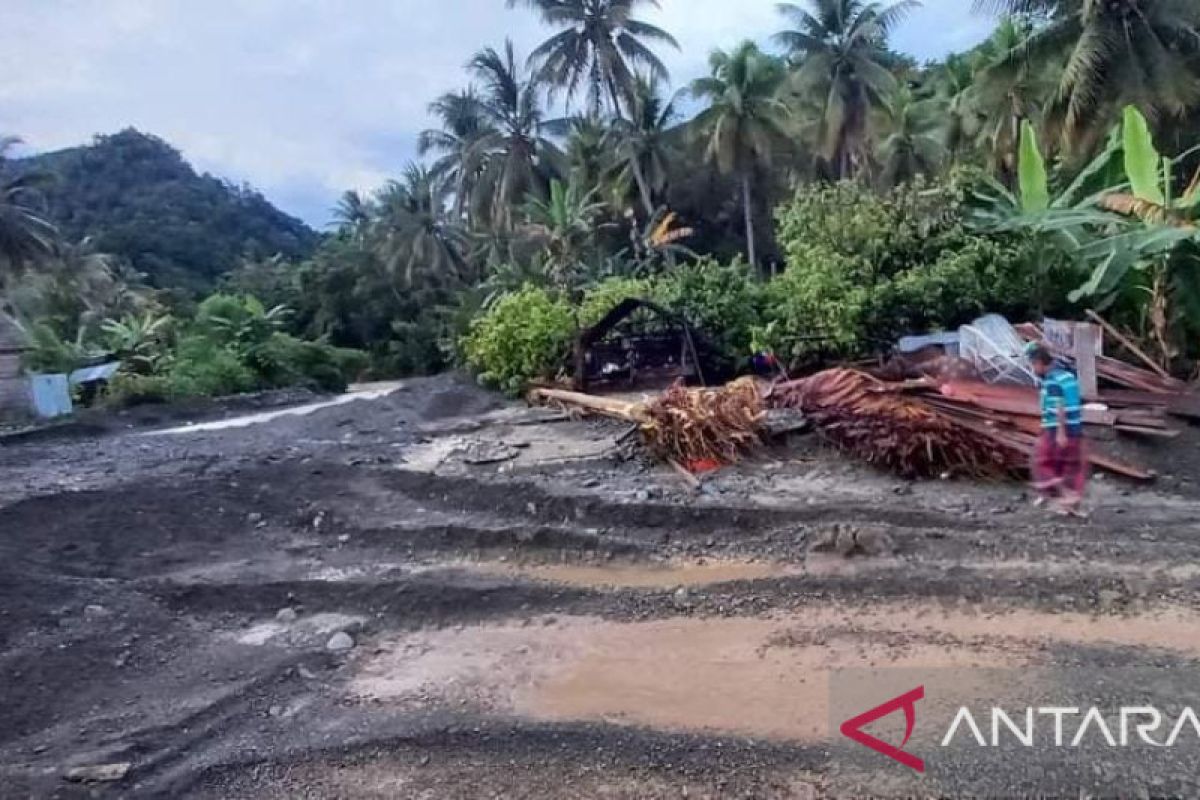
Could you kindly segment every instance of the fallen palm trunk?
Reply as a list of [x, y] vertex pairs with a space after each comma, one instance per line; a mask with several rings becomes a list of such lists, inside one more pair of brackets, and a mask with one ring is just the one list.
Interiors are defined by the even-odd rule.
[[741, 380], [716, 389], [690, 389], [678, 382], [654, 399], [642, 404], [554, 389], [535, 389], [530, 395], [530, 401], [557, 405], [567, 409], [598, 414], [635, 423], [647, 448], [656, 456], [667, 462], [689, 468], [710, 463], [727, 464], [734, 463], [761, 444], [765, 412], [762, 399], [753, 381]]
[[908, 477], [940, 476], [946, 473], [976, 477], [993, 477], [1019, 473], [1025, 466], [1028, 458], [1017, 445], [980, 432], [976, 426], [959, 424], [916, 397], [910, 396], [860, 371], [834, 368], [807, 378], [775, 386], [767, 399], [772, 405], [799, 408], [811, 419], [823, 436], [840, 448], [868, 462]]

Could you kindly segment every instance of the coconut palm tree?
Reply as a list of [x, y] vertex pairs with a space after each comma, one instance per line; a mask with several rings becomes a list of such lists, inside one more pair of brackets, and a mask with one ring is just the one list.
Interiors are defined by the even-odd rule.
[[445, 215], [446, 183], [425, 167], [411, 163], [405, 167], [402, 181], [390, 181], [377, 195], [375, 201], [376, 210], [371, 226], [371, 236], [376, 252], [395, 285], [411, 286], [419, 273], [435, 281], [449, 280], [455, 282], [469, 279], [466, 260], [467, 240], [465, 232]]
[[977, 75], [975, 84], [971, 91], [972, 103], [982, 122], [979, 135], [991, 169], [1010, 186], [1015, 179], [1022, 121], [1029, 120], [1037, 124], [1043, 121], [1045, 108], [1053, 98], [1059, 81], [1060, 69], [1055, 63], [1038, 64], [1028, 58], [1015, 56], [1035, 29], [1028, 19], [1005, 17], [999, 23], [992, 35], [978, 47], [975, 55]]
[[488, 48], [476, 54], [468, 63], [468, 68], [480, 85], [479, 108], [486, 126], [465, 155], [466, 164], [479, 165], [472, 197], [473, 219], [485, 218], [496, 228], [511, 229], [515, 213], [530, 192], [543, 196], [551, 171], [550, 156], [554, 151], [553, 145], [545, 138], [543, 112], [538, 96], [539, 82], [518, 66], [512, 42], [506, 41], [503, 52]]
[[968, 54], [951, 54], [940, 64], [933, 68], [928, 86], [932, 91], [933, 97], [939, 98], [944, 105], [945, 114], [942, 127], [945, 146], [951, 157], [956, 159], [974, 150], [984, 122], [978, 109], [976, 101], [976, 59]]
[[366, 199], [356, 190], [346, 190], [332, 211], [334, 224], [342, 231], [347, 233], [354, 238], [361, 238], [373, 214], [370, 200]]
[[57, 231], [44, 215], [40, 190], [47, 177], [39, 173], [17, 173], [9, 168], [8, 153], [21, 141], [15, 137], [0, 137], [0, 283], [19, 272], [28, 264], [53, 253]]
[[786, 48], [797, 65], [795, 81], [798, 92], [823, 97], [819, 137], [823, 156], [830, 165], [834, 177], [852, 177], [867, 160], [871, 108], [882, 108], [896, 86], [896, 80], [884, 63], [889, 61], [885, 43], [890, 32], [907, 12], [919, 5], [915, 0], [905, 0], [889, 5], [859, 0], [812, 0], [812, 12], [791, 3], [781, 3], [777, 9], [795, 26], [776, 35], [775, 40]]
[[1065, 63], [1058, 85], [1058, 111], [1062, 116], [1067, 143], [1088, 145], [1123, 105], [1132, 104], [1144, 110], [1152, 118], [1181, 115], [1200, 98], [1200, 81], [1187, 62], [1200, 50], [1200, 3], [1190, 0], [979, 0], [976, 6], [1013, 13], [1041, 12], [1048, 20], [1035, 28], [1021, 46], [1011, 51], [1007, 63], [1013, 68], [1028, 60], [1036, 64]]
[[888, 104], [892, 129], [880, 144], [881, 178], [885, 185], [892, 186], [909, 181], [921, 174], [934, 174], [945, 162], [948, 153], [942, 141], [946, 108], [940, 98], [917, 99], [909, 87], [900, 87]]
[[678, 48], [678, 43], [670, 34], [632, 16], [640, 6], [659, 7], [659, 0], [508, 0], [509, 7], [521, 4], [539, 12], [543, 23], [563, 28], [533, 51], [529, 60], [538, 66], [539, 77], [550, 87], [563, 90], [569, 102], [581, 89], [585, 90], [589, 111], [596, 116], [607, 101], [615, 117], [622, 115], [622, 100], [631, 108], [636, 84], [636, 70], [640, 69], [661, 80], [669, 79], [668, 70], [645, 42], [652, 41]]
[[746, 41], [729, 53], [717, 50], [710, 57], [711, 76], [693, 81], [690, 89], [693, 96], [709, 104], [692, 123], [705, 142], [705, 159], [722, 174], [736, 176], [740, 183], [748, 254], [751, 264], [757, 264], [754, 231], [752, 185], [755, 171], [770, 164], [776, 153], [788, 148], [787, 107], [779, 96], [787, 75], [784, 64], [780, 59], [764, 53], [752, 42]]
[[465, 212], [481, 168], [476, 157], [475, 145], [480, 138], [494, 132], [473, 86], [460, 91], [444, 94], [429, 105], [428, 110], [441, 124], [440, 128], [424, 130], [418, 137], [418, 149], [421, 156], [434, 152], [441, 154], [431, 167], [431, 172], [447, 181], [453, 189], [455, 216], [461, 217]]
[[660, 195], [665, 191], [671, 162], [675, 155], [672, 141], [672, 127], [677, 116], [675, 98], [666, 99], [660, 94], [658, 82], [652, 78], [648, 80], [639, 77], [630, 107], [630, 120], [617, 119], [612, 126], [617, 156], [624, 169], [637, 188], [647, 220], [654, 216], [656, 208], [655, 195]]

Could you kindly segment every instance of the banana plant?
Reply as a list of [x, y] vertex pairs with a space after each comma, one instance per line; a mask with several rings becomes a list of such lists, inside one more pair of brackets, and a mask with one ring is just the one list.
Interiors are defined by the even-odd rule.
[[[1200, 241], [1200, 231], [1195, 222], [1196, 209], [1200, 204], [1200, 171], [1181, 196], [1175, 197], [1174, 160], [1160, 155], [1155, 147], [1147, 120], [1137, 108], [1130, 106], [1124, 109], [1122, 128], [1123, 160], [1126, 183], [1102, 194], [1096, 201], [1097, 208], [1112, 214], [1122, 221], [1122, 227], [1111, 235], [1097, 239], [1081, 249], [1080, 256], [1096, 264], [1089, 280], [1071, 295], [1072, 302], [1087, 297], [1098, 297], [1103, 304], [1119, 286], [1131, 269], [1165, 270], [1171, 255], [1186, 241]], [[1153, 278], [1156, 285], [1165, 285], [1164, 276], [1156, 273]], [[1192, 154], [1193, 149], [1179, 158]]]

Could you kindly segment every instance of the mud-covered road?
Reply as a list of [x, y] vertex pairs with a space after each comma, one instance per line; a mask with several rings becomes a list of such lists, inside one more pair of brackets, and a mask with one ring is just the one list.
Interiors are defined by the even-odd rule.
[[[1176, 709], [1200, 696], [1200, 478], [1181, 462], [1154, 488], [1133, 487], [1110, 477], [1095, 481], [1089, 521], [1062, 520], [1030, 507], [1021, 486], [902, 482], [853, 465], [804, 437], [691, 489], [674, 473], [625, 456], [620, 425], [570, 420], [504, 402], [450, 376], [404, 383], [392, 393], [244, 425], [155, 434], [174, 423], [113, 425], [0, 443], [0, 797], [608, 798], [897, 796], [918, 795], [1196, 796], [1200, 736], [1158, 750], [938, 747], [921, 716], [912, 748], [929, 761], [920, 774], [840, 737], [835, 724], [891, 695], [846, 689], [852, 676], [879, 675], [879, 686], [924, 680], [932, 710], [986, 687], [992, 696], [1049, 703], [1121, 701], [1132, 684], [1141, 703]], [[1196, 449], [1192, 430], [1176, 448]]]

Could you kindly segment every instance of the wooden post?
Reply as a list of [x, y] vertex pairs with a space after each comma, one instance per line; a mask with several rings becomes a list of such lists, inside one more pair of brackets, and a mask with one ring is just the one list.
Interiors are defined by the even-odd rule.
[[1096, 362], [1097, 346], [1099, 330], [1096, 326], [1086, 323], [1078, 323], [1073, 326], [1073, 352], [1081, 393], [1084, 400], [1095, 400], [1099, 397]]

